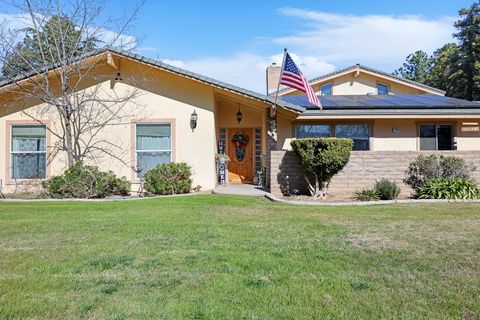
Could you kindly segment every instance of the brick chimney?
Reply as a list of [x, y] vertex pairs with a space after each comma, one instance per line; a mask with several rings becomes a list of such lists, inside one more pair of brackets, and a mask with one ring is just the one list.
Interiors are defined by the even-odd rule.
[[[277, 90], [281, 70], [281, 66], [276, 64], [277, 63], [272, 63], [271, 65], [267, 67], [266, 72], [266, 77], [267, 95], [270, 95]], [[281, 84], [280, 89], [285, 88]]]

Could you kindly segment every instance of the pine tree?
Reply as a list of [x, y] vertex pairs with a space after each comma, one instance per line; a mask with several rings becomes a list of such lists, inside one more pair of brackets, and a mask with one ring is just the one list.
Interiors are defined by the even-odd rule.
[[[2, 75], [12, 77], [19, 75], [24, 75], [29, 71], [58, 63], [62, 60], [67, 59], [72, 60], [82, 54], [94, 50], [98, 41], [93, 37], [85, 37], [85, 33], [82, 34], [67, 17], [57, 16], [53, 16], [38, 30], [31, 28], [26, 28], [23, 42], [18, 43], [9, 53], [2, 67]], [[62, 43], [62, 52], [58, 51], [58, 43]]]
[[459, 12], [461, 19], [454, 24], [458, 31], [459, 32], [453, 35], [457, 38], [459, 43], [459, 53], [456, 57], [454, 64], [458, 65], [458, 79], [457, 88], [464, 99], [471, 100], [480, 100], [480, 41], [480, 2], [475, 2], [469, 9], [461, 9]]
[[396, 75], [402, 77], [408, 80], [416, 81], [422, 83], [427, 83], [429, 80], [429, 74], [431, 70], [432, 66], [432, 60], [426, 52], [419, 50], [414, 53], [407, 56], [406, 62], [402, 64], [404, 65], [393, 72]]

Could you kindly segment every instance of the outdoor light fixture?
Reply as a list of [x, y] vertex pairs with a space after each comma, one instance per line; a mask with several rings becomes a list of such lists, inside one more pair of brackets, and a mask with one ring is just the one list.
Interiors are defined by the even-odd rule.
[[193, 133], [194, 129], [198, 126], [197, 125], [198, 116], [195, 110], [194, 111], [191, 115], [190, 122], [190, 126], [192, 130]]
[[241, 111], [240, 110], [240, 105], [239, 103], [239, 108], [237, 113], [236, 114], [236, 118], [239, 124], [240, 124], [241, 120], [242, 122], [243, 116], [243, 115]]

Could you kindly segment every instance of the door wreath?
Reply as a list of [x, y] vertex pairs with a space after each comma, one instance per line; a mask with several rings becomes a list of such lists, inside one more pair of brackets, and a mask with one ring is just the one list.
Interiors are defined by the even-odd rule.
[[244, 161], [246, 147], [249, 141], [249, 137], [245, 133], [241, 132], [243, 133], [238, 133], [233, 136], [232, 141], [234, 143], [235, 147], [235, 153], [236, 159], [240, 162]]

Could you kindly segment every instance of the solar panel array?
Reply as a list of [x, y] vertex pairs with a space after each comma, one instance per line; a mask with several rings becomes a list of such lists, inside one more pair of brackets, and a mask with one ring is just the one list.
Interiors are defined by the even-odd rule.
[[[396, 95], [347, 95], [325, 96], [319, 97], [324, 109], [372, 109], [381, 108], [404, 109], [416, 109], [471, 108], [480, 108], [480, 103], [458, 99], [432, 94], [400, 94]], [[306, 95], [293, 95], [289, 96], [282, 96], [281, 99], [307, 109], [315, 109], [313, 105], [309, 103]]]

